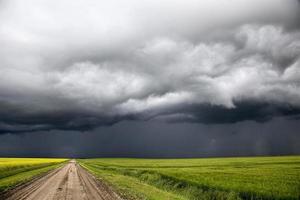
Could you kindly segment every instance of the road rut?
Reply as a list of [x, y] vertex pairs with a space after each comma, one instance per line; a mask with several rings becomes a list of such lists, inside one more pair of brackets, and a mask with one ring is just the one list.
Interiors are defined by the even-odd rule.
[[121, 198], [106, 185], [96, 179], [84, 169], [76, 163], [77, 162], [73, 160], [69, 162], [69, 163], [62, 167], [53, 171], [42, 177], [33, 181], [29, 184], [20, 186], [11, 191], [7, 194], [1, 199], [10, 200], [121, 200]]

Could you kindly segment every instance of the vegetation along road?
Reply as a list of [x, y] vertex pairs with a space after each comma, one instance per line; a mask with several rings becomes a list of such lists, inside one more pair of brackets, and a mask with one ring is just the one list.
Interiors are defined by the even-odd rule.
[[183, 159], [148, 159], [114, 158], [82, 159], [73, 160], [61, 159], [36, 159], [0, 158], [0, 199], [19, 200], [82, 200], [94, 200], [98, 199], [105, 200], [125, 199], [130, 200], [252, 200], [296, 200], [300, 199], [300, 156], [279, 156], [275, 157], [250, 157]]
[[2, 199], [13, 200], [80, 200], [112, 200], [121, 199], [117, 194], [112, 191], [109, 187], [102, 183], [97, 180], [85, 170], [77, 164], [75, 160], [71, 160], [71, 161], [62, 166], [61, 166], [41, 177], [32, 180], [26, 184], [23, 184], [17, 187], [2, 194]]
[[117, 159], [113, 158], [89, 159], [78, 160], [81, 165], [97, 176], [112, 184], [119, 192], [124, 197], [130, 199], [177, 200], [203, 200], [201, 199], [218, 200], [232, 199], [266, 200], [277, 199], [296, 200], [300, 199], [300, 156], [277, 156], [273, 157], [247, 157], [225, 158], [176, 159], [127, 159], [123, 158]]

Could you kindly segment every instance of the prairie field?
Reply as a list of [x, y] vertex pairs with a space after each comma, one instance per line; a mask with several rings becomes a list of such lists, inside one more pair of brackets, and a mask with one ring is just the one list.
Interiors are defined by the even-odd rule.
[[66, 161], [68, 159], [58, 159], [38, 158], [0, 158], [0, 192], [1, 192], [18, 184], [21, 183], [28, 181], [34, 177], [42, 174], [48, 171], [57, 167], [62, 163]]
[[241, 199], [300, 199], [300, 156], [278, 156], [276, 157], [247, 157], [225, 158], [181, 159], [131, 159], [117, 158], [111, 159], [107, 158], [91, 159], [79, 159], [78, 162], [85, 168], [95, 175], [109, 184], [114, 188], [124, 197], [128, 199], [151, 199], [155, 200], [178, 199]]

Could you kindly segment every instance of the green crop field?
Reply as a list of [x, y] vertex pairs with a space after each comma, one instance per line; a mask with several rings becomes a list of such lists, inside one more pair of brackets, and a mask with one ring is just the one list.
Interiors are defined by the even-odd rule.
[[20, 183], [25, 182], [31, 179], [36, 176], [46, 172], [57, 167], [67, 159], [61, 159], [27, 158], [0, 158], [0, 192], [4, 192], [3, 191]]
[[187, 159], [86, 159], [82, 159], [78, 160], [80, 164], [98, 177], [104, 180], [118, 191], [123, 196], [130, 199], [159, 199], [164, 200], [168, 199], [172, 200], [179, 199], [261, 199], [300, 199], [300, 156], [281, 156], [279, 157], [252, 157], [230, 158]]

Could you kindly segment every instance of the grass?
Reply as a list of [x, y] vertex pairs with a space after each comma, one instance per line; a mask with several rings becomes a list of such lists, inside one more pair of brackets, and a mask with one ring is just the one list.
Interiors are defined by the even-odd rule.
[[131, 199], [151, 199], [155, 200], [176, 199], [251, 199], [300, 199], [300, 156], [281, 156], [279, 157], [251, 157], [229, 158], [189, 159], [109, 159], [105, 158], [101, 159], [82, 159], [78, 160], [81, 165], [110, 184], [124, 197]]
[[68, 159], [57, 159], [35, 158], [0, 158], [0, 192], [2, 192], [20, 183], [25, 182], [39, 175], [57, 167], [62, 163]]

